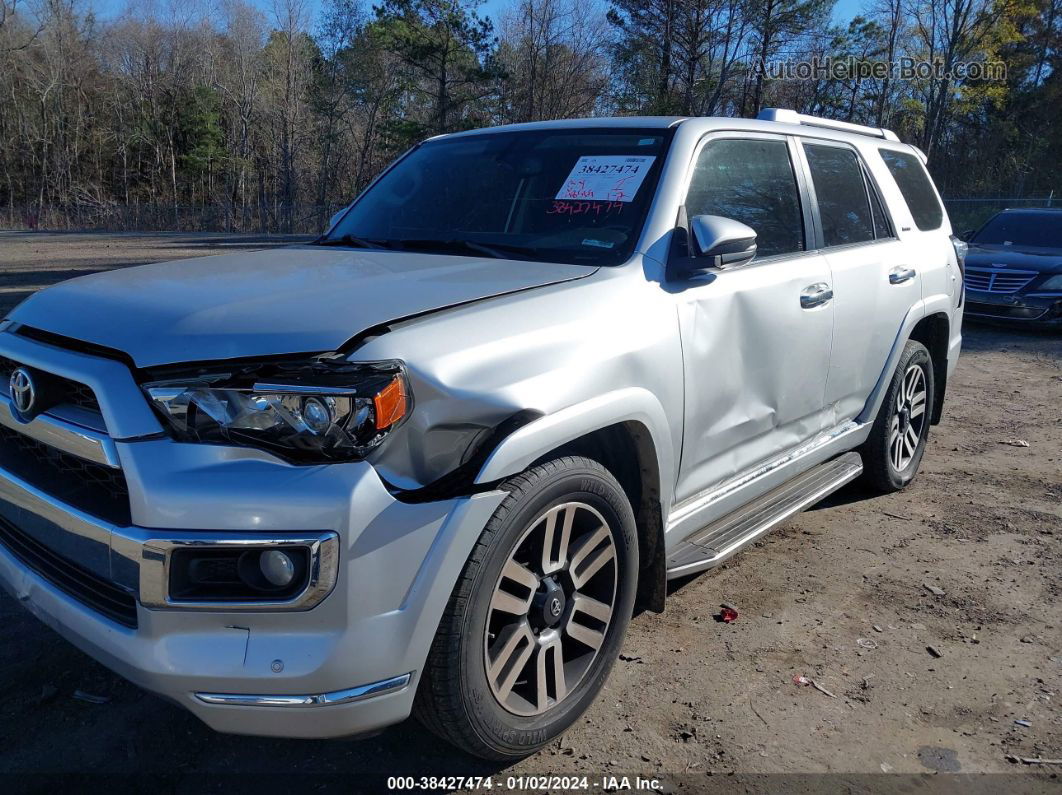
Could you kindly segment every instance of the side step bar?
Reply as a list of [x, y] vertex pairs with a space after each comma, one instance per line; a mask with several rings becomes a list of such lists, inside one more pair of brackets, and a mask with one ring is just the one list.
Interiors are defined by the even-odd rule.
[[684, 540], [667, 557], [667, 574], [669, 579], [683, 576], [716, 566], [791, 516], [811, 506], [860, 475], [864, 468], [859, 453], [849, 452], [804, 472], [733, 512], [696, 531]]

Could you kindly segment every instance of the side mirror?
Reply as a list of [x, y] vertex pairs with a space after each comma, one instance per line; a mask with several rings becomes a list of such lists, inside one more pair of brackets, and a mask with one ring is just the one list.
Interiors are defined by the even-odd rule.
[[328, 227], [325, 231], [330, 231], [334, 227], [347, 211], [349, 209], [349, 205], [341, 209], [337, 212], [331, 216]]
[[697, 215], [690, 220], [690, 229], [693, 241], [695, 261], [702, 260], [703, 264], [696, 262], [702, 268], [711, 267], [728, 268], [746, 264], [754, 258], [757, 250], [755, 230], [740, 222], [726, 217], [710, 215]]

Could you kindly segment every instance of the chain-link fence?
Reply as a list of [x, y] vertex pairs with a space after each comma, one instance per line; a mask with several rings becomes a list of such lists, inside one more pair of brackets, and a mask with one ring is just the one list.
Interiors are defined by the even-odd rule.
[[1010, 208], [1062, 207], [1062, 196], [1056, 198], [1053, 191], [1046, 196], [1034, 198], [994, 197], [945, 198], [944, 202], [948, 212], [954, 232], [960, 236], [966, 236], [969, 231], [976, 230], [995, 213]]

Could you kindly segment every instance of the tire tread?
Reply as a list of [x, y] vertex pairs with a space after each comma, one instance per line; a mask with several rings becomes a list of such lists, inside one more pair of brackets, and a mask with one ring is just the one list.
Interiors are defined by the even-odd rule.
[[[935, 388], [931, 353], [923, 344], [915, 340], [907, 340], [873, 425], [870, 435], [860, 448], [864, 466], [862, 481], [876, 491], [883, 494], [899, 491], [909, 484], [919, 469], [916, 464], [913, 476], [903, 483], [895, 477], [888, 459], [888, 436], [893, 404], [903, 376], [913, 358], [923, 352], [929, 362], [925, 373], [928, 390], [927, 399], [927, 412], [931, 411]], [[921, 451], [917, 455], [917, 463], [921, 462]], [[925, 441], [920, 445], [924, 452]], [[927, 435], [929, 421], [927, 416]]]
[[497, 488], [508, 493], [482, 531], [456, 584], [430, 648], [425, 669], [422, 674], [413, 710], [414, 717], [431, 732], [471, 754], [483, 758], [498, 760], [512, 760], [515, 755], [500, 752], [476, 733], [468, 714], [468, 702], [462, 691], [461, 669], [459, 664], [463, 618], [478, 573], [489, 550], [511, 514], [520, 508], [526, 496], [546, 480], [585, 469], [611, 482], [622, 494], [622, 489], [604, 465], [590, 459], [573, 456], [564, 456], [547, 462], [507, 479]]

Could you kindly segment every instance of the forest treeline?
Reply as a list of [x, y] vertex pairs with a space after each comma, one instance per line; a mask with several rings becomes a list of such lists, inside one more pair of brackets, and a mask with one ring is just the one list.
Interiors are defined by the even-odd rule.
[[[267, 12], [242, 0], [135, 4], [115, 19], [101, 21], [84, 0], [0, 0], [0, 226], [208, 229], [232, 231], [315, 231], [400, 152], [424, 137], [454, 130], [539, 119], [636, 114], [755, 116], [762, 107], [779, 107], [892, 129], [927, 152], [937, 182], [948, 196], [1045, 196], [1062, 185], [1062, 0], [868, 0], [851, 23], [836, 24], [832, 0], [512, 0], [490, 19], [476, 0], [326, 0], [312, 15], [306, 0], [277, 0]], [[935, 69], [917, 74], [820, 74], [787, 80], [775, 67], [817, 61], [821, 63], [924, 63]], [[980, 79], [956, 67], [969, 64], [1003, 64], [1006, 79]]]

